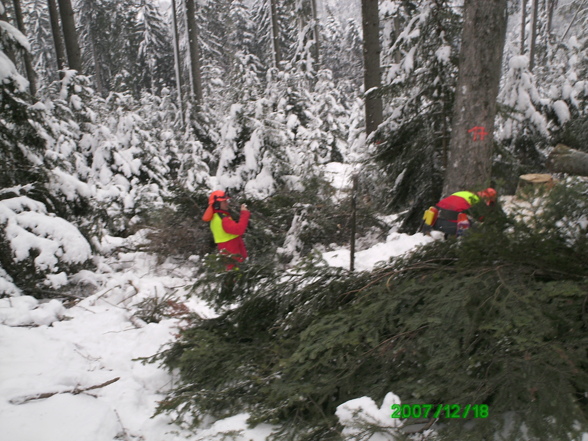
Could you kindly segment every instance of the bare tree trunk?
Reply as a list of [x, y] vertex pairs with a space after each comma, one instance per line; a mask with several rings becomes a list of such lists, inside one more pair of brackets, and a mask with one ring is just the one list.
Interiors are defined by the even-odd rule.
[[312, 12], [312, 16], [314, 23], [313, 31], [314, 41], [314, 61], [316, 67], [320, 66], [320, 60], [319, 55], [320, 57], [319, 24], [318, 17], [317, 4], [317, 0], [310, 0], [311, 4]]
[[538, 21], [538, 12], [539, 0], [533, 0], [533, 6], [531, 22], [531, 34], [530, 38], [529, 61], [529, 71], [532, 72], [535, 64], [536, 46], [536, 41]]
[[451, 138], [443, 194], [447, 195], [459, 190], [472, 190], [487, 184], [491, 176], [494, 122], [496, 110], [496, 103], [501, 71], [501, 63], [506, 31], [507, 15], [507, 0], [466, 0], [464, 6], [464, 24], [459, 61], [459, 70], [453, 114]]
[[[33, 68], [32, 63], [31, 56], [28, 51], [24, 51], [23, 57], [27, 78], [29, 82], [29, 90], [31, 95], [35, 96], [37, 91], [36, 86], [36, 74]], [[26, 31], [24, 23], [22, 10], [20, 0], [13, 0], [15, 15], [17, 26], [21, 33], [26, 36]]]
[[570, 148], [562, 144], [558, 144], [548, 157], [547, 166], [551, 171], [583, 176], [588, 176], [588, 153], [573, 149]]
[[282, 56], [280, 45], [279, 31], [278, 16], [276, 4], [276, 0], [269, 0], [270, 6], [271, 19], [272, 35], [273, 57], [274, 63], [274, 67], [279, 69], [281, 68]]
[[194, 0], [186, 0], [186, 10], [189, 46], [190, 58], [191, 90], [196, 106], [202, 105], [203, 97], [201, 73], [200, 48], [198, 38], [198, 31], [195, 16], [195, 9]]
[[78, 74], [82, 74], [82, 65], [81, 52], [80, 48], [75, 24], [74, 13], [71, 2], [70, 0], [58, 0], [59, 8], [63, 30], [64, 39], [69, 68], [76, 70]]
[[178, 105], [180, 113], [180, 119], [182, 127], [184, 126], [184, 121], [183, 98], [182, 93], [183, 85], [182, 87], [181, 66], [180, 48], [179, 45], [179, 32], [178, 27], [176, 1], [172, 0], [172, 14], [173, 32], [174, 54], [175, 68], [176, 84], [178, 99]]
[[362, 17], [364, 46], [363, 47], [364, 69], [365, 106], [366, 120], [366, 132], [368, 135], [376, 130], [383, 120], [383, 110], [382, 99], [378, 92], [381, 85], [380, 52], [379, 29], [379, 15], [378, 0], [362, 0]]
[[[48, 0], [48, 7], [52, 33], [56, 55], [56, 58], [58, 70], [63, 71], [66, 65], [66, 57], [64, 45], [61, 34], [61, 28], [59, 22], [59, 12], [57, 8], [56, 0]], [[63, 75], [63, 72], [59, 75]]]
[[107, 96], [106, 95], [106, 91], [103, 80], [101, 66], [103, 65], [100, 62], [96, 48], [94, 33], [92, 29], [89, 30], [90, 43], [95, 72], [94, 77], [94, 84], [95, 82], [97, 92], [103, 97]]
[[522, 56], [525, 52], [525, 48], [526, 20], [527, 17], [526, 12], [527, 4], [527, 0], [522, 0], [521, 19], [521, 30], [520, 49], [520, 53]]
[[555, 9], [557, 5], [557, 0], [549, 0], [548, 3], [547, 8], [548, 8], [547, 12], [548, 16], [547, 31], [548, 35], [551, 35], [552, 31], [553, 21], [553, 17]]

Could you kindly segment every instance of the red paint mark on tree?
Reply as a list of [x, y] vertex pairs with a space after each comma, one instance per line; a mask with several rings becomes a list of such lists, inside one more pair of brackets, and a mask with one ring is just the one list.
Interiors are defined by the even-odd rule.
[[486, 135], [488, 135], [484, 127], [480, 126], [476, 126], [469, 130], [468, 129], [468, 133], [472, 133], [473, 135], [473, 141], [485, 140], [484, 139]]

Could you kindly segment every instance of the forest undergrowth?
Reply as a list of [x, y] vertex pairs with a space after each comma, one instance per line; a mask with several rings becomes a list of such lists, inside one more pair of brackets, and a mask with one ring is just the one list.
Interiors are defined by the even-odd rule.
[[[312, 254], [288, 271], [278, 270], [270, 264], [245, 264], [237, 271], [224, 272], [212, 261], [194, 290], [218, 310], [217, 318], [195, 319], [181, 331], [178, 340], [151, 359], [178, 374], [176, 386], [160, 404], [157, 412], [171, 412], [179, 422], [197, 424], [210, 415], [218, 418], [249, 411], [251, 424], [272, 423], [282, 428], [274, 439], [311, 440], [343, 439], [335, 413], [339, 404], [366, 395], [379, 402], [391, 391], [407, 404], [487, 404], [490, 413], [487, 419], [439, 419], [427, 439], [485, 440], [499, 433], [504, 439], [571, 440], [587, 429], [588, 405], [588, 183], [569, 179], [541, 198], [530, 199], [505, 213], [500, 206], [461, 240], [436, 241], [403, 258], [389, 262], [371, 272], [354, 273], [329, 267]], [[382, 432], [399, 439], [410, 436], [401, 429], [370, 427], [364, 433]], [[424, 427], [430, 420], [405, 420], [405, 426]]]

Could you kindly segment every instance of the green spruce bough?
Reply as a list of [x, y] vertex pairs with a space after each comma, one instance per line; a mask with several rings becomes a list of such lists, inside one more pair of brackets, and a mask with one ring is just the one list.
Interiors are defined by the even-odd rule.
[[523, 222], [503, 215], [500, 209], [462, 240], [433, 243], [410, 256], [369, 273], [351, 274], [310, 261], [285, 274], [270, 267], [244, 266], [239, 272], [211, 275], [209, 298], [222, 312], [219, 318], [200, 320], [183, 330], [177, 342], [154, 358], [179, 371], [179, 384], [160, 405], [158, 412], [174, 412], [178, 419], [197, 423], [203, 415], [225, 416], [244, 411], [251, 412], [251, 423], [268, 422], [280, 424], [283, 430], [275, 439], [341, 439], [334, 412], [339, 404], [366, 395], [380, 402], [390, 390], [408, 404], [486, 404], [490, 410], [490, 418], [442, 420], [436, 426], [440, 438], [483, 440], [499, 432], [503, 437], [515, 439], [525, 430], [530, 439], [577, 439], [578, 430], [586, 430], [588, 378], [588, 292], [587, 187], [585, 183], [555, 187], [538, 215]]

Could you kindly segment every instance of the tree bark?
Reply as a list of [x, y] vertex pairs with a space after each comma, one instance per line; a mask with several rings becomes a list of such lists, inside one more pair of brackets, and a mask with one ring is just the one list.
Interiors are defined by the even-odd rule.
[[[29, 82], [29, 90], [31, 95], [35, 96], [37, 91], [36, 86], [36, 74], [33, 68], [32, 63], [31, 56], [28, 51], [24, 51], [23, 55], [26, 74]], [[26, 36], [27, 34], [24, 23], [22, 10], [20, 0], [13, 0], [15, 15], [17, 26], [19, 30], [22, 34]]]
[[459, 70], [453, 114], [452, 129], [443, 194], [447, 195], [460, 190], [473, 190], [489, 184], [492, 163], [494, 122], [496, 111], [496, 103], [501, 73], [501, 63], [507, 23], [507, 0], [466, 0], [464, 6], [464, 24], [459, 61]]
[[271, 21], [272, 35], [272, 44], [273, 52], [274, 68], [281, 69], [282, 55], [280, 45], [279, 31], [278, 16], [276, 2], [278, 0], [269, 0], [270, 6]]
[[200, 50], [198, 38], [198, 32], [195, 15], [195, 7], [194, 0], [186, 0], [186, 10], [189, 46], [190, 58], [191, 90], [196, 106], [198, 106], [202, 103], [203, 97], [201, 74], [201, 69]]
[[549, 36], [552, 34], [553, 18], [554, 12], [557, 5], [557, 0], [549, 0], [548, 3], [547, 7], [548, 9], [547, 13], [548, 15], [547, 32]]
[[317, 70], [320, 65], [320, 61], [319, 56], [320, 58], [319, 31], [319, 25], [317, 5], [317, 0], [310, 0], [311, 4], [312, 14], [312, 18], [314, 22], [313, 30], [314, 42], [314, 63]]
[[571, 174], [573, 175], [588, 176], [588, 153], [570, 148], [562, 144], [558, 144], [548, 157], [547, 164], [548, 169], [553, 172], [558, 172]]
[[59, 13], [56, 2], [55, 0], [48, 0], [48, 8], [50, 21], [56, 56], [56, 60], [58, 69], [61, 73], [60, 75], [63, 75], [63, 71], [66, 65], [66, 57], [64, 45], [61, 34], [61, 29], [59, 21]]
[[521, 27], [520, 48], [520, 55], [523, 55], [525, 53], [525, 49], [526, 19], [527, 17], [526, 12], [527, 4], [527, 0], [522, 0], [521, 17]]
[[68, 67], [75, 70], [80, 74], [82, 74], [82, 65], [81, 52], [80, 48], [75, 24], [74, 13], [71, 2], [70, 0], [58, 0], [59, 8], [63, 30], [66, 53], [67, 53]]
[[92, 53], [92, 57], [94, 64], [94, 84], [95, 82], [97, 92], [103, 97], [106, 97], [107, 94], [102, 75], [101, 64], [99, 60], [98, 52], [96, 46], [94, 32], [90, 26], [89, 31], [90, 49]]
[[365, 108], [366, 122], [366, 132], [368, 135], [376, 130], [383, 120], [383, 107], [381, 97], [378, 92], [381, 85], [380, 49], [379, 32], [379, 15], [378, 0], [362, 0], [362, 13], [363, 35], [364, 43], [363, 47], [364, 69]]
[[178, 18], [176, 4], [175, 0], [172, 0], [172, 16], [173, 32], [174, 54], [175, 68], [176, 84], [178, 100], [178, 106], [180, 113], [180, 118], [181, 126], [184, 127], [184, 122], [183, 99], [182, 93], [183, 85], [182, 87], [181, 66], [181, 61], [179, 41]]
[[530, 38], [529, 61], [529, 71], [532, 72], [535, 64], [536, 47], [536, 43], [538, 20], [538, 10], [539, 0], [533, 0], [533, 6], [531, 22], [531, 34]]

